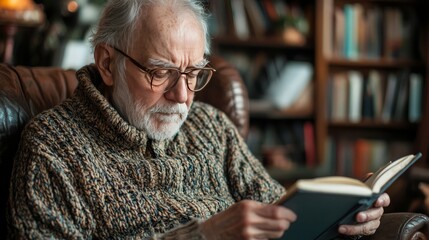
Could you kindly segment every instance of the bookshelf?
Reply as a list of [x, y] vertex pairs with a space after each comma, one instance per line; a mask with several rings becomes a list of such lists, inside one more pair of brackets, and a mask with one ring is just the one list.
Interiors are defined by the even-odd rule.
[[[345, 0], [317, 0], [317, 29], [322, 29], [316, 35], [316, 98], [319, 105], [316, 109], [316, 139], [318, 143], [325, 142], [326, 146], [318, 145], [318, 157], [335, 170], [335, 174], [362, 177], [360, 174], [376, 168], [385, 162], [373, 163], [379, 159], [391, 160], [404, 153], [422, 151], [428, 144], [420, 130], [424, 125], [420, 119], [429, 118], [423, 106], [428, 106], [427, 91], [428, 68], [427, 55], [424, 51], [428, 38], [428, 20], [422, 9], [429, 9], [427, 1], [389, 0], [367, 0], [363, 1]], [[358, 81], [352, 81], [351, 78], [356, 78], [356, 71], [360, 75]], [[421, 96], [415, 104], [416, 99], [411, 100], [411, 96]], [[353, 114], [351, 109], [358, 109], [357, 116]], [[355, 102], [359, 104], [356, 108], [352, 107]], [[364, 165], [366, 169], [357, 169]], [[410, 110], [417, 108], [416, 112]]]
[[[315, 148], [314, 131], [315, 116], [314, 111], [314, 73], [315, 51], [314, 39], [315, 9], [315, 0], [298, 1], [256, 0], [214, 0], [208, 2], [213, 15], [212, 22], [212, 41], [213, 53], [222, 56], [239, 69], [249, 91], [250, 100], [250, 131], [247, 141], [252, 151], [263, 163], [280, 177], [285, 175], [292, 176], [299, 172], [307, 172], [308, 166], [317, 164], [315, 150], [307, 150]], [[297, 62], [297, 67], [290, 67], [289, 72], [300, 68], [303, 75], [301, 85], [295, 84], [283, 91], [276, 91], [284, 88], [275, 86], [294, 83], [281, 82], [283, 78], [290, 81], [290, 77], [285, 77], [288, 71], [286, 66]], [[301, 92], [299, 96], [290, 97], [296, 92]], [[283, 182], [297, 177], [290, 177]]]
[[[371, 166], [375, 168], [378, 163], [360, 163], [378, 158], [389, 160], [394, 159], [404, 151], [422, 151], [424, 155], [429, 153], [429, 126], [422, 121], [429, 121], [429, 96], [423, 93], [429, 92], [429, 70], [427, 43], [429, 38], [429, 23], [425, 10], [429, 9], [429, 3], [424, 0], [310, 0], [303, 1], [282, 0], [223, 0], [210, 2], [216, 28], [213, 32], [213, 52], [223, 56], [238, 68], [250, 90], [251, 102], [251, 132], [249, 145], [254, 148], [257, 156], [263, 159], [270, 154], [283, 161], [285, 148], [278, 148], [279, 143], [285, 145], [284, 135], [291, 131], [301, 129], [300, 141], [289, 147], [300, 153], [295, 153], [299, 158], [293, 161], [297, 166], [272, 169], [272, 175], [283, 182], [294, 181], [283, 177], [288, 174], [295, 178], [335, 174], [353, 176], [371, 169], [354, 169], [358, 166]], [[279, 58], [283, 65], [289, 61], [303, 61], [312, 64], [311, 91], [307, 92], [307, 107], [283, 109], [266, 102], [262, 97], [269, 81], [256, 73], [263, 72], [270, 60]], [[245, 8], [250, 2], [261, 9], [267, 8], [264, 4], [272, 4], [274, 9], [286, 7], [286, 14], [299, 13], [300, 21], [306, 21], [300, 37], [296, 37], [294, 31], [286, 31], [294, 21], [285, 17], [279, 20], [284, 12], [277, 10], [277, 17], [271, 17], [268, 9], [263, 16], [267, 19], [260, 25]], [[311, 125], [312, 152], [308, 153], [308, 139], [304, 135], [304, 125]], [[388, 81], [395, 82], [399, 87], [392, 87], [391, 104], [385, 104]], [[420, 99], [410, 100], [411, 77], [414, 79], [413, 87], [420, 91]], [[417, 101], [420, 106], [411, 118], [409, 112], [412, 101]], [[233, 6], [244, 6], [244, 11], [238, 11], [242, 21], [234, 20], [237, 16]], [[337, 108], [345, 109], [340, 118], [332, 117]], [[375, 152], [379, 155], [354, 154], [359, 149], [365, 153]], [[243, 21], [247, 19], [246, 30], [237, 32], [237, 28], [243, 27]], [[270, 138], [271, 143], [264, 143], [259, 138]], [[348, 93], [338, 100], [338, 92]], [[337, 85], [344, 85], [341, 92]], [[380, 146], [379, 150], [374, 150], [375, 146]], [[339, 80], [333, 78], [342, 78], [343, 83]], [[290, 167], [289, 172], [284, 172]]]

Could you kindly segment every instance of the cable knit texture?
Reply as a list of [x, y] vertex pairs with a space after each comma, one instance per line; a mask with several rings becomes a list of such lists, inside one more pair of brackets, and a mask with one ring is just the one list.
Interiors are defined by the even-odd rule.
[[251, 153], [233, 125], [223, 113], [206, 104], [194, 101], [187, 119], [178, 134], [172, 140], [160, 141], [149, 140], [145, 133], [128, 124], [109, 103], [96, 87], [101, 84], [101, 78], [93, 66], [87, 66], [78, 71], [79, 85], [74, 96], [60, 105], [37, 116], [26, 126], [22, 138], [19, 153], [14, 166], [9, 203], [9, 224], [13, 237], [30, 239], [47, 238], [91, 239], [121, 239], [125, 238], [146, 239], [204, 239], [199, 232], [199, 223], [236, 202], [246, 198], [271, 203], [279, 198], [285, 189], [268, 175], [261, 164]]

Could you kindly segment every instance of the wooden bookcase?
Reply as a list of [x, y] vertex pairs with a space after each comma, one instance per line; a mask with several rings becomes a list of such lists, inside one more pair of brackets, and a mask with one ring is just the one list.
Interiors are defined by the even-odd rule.
[[[292, 125], [297, 122], [309, 122], [313, 125], [314, 149], [314, 166], [309, 167], [306, 162], [298, 168], [293, 168], [286, 173], [283, 169], [270, 171], [281, 181], [290, 181], [294, 178], [309, 177], [331, 174], [353, 175], [354, 169], [346, 173], [339, 170], [339, 165], [342, 160], [337, 156], [338, 144], [334, 154], [330, 153], [333, 143], [340, 142], [345, 139], [353, 145], [356, 141], [373, 140], [404, 143], [414, 151], [421, 151], [424, 155], [429, 153], [429, 124], [423, 124], [429, 121], [429, 97], [425, 93], [429, 92], [429, 84], [426, 84], [429, 78], [429, 52], [427, 48], [429, 40], [429, 22], [425, 10], [429, 10], [429, 4], [424, 0], [313, 0], [299, 1], [264, 0], [254, 0], [262, 4], [268, 1], [298, 4], [308, 21], [310, 31], [307, 36], [305, 44], [298, 45], [286, 43], [279, 34], [252, 35], [252, 31], [245, 37], [239, 37], [234, 32], [233, 21], [234, 13], [231, 8], [225, 7], [227, 12], [222, 14], [226, 28], [223, 32], [213, 35], [213, 53], [225, 56], [232, 64], [236, 64], [238, 68], [251, 71], [252, 67], [241, 65], [240, 60], [243, 56], [250, 62], [257, 61], [259, 54], [266, 54], [267, 57], [286, 56], [287, 60], [295, 60], [306, 61], [312, 64], [313, 68], [312, 93], [312, 110], [305, 112], [290, 112], [263, 107], [258, 107], [258, 111], [251, 112], [251, 127], [264, 129], [264, 125]], [[367, 82], [368, 75], [372, 71], [380, 71], [385, 78], [391, 73], [399, 73], [406, 68], [411, 73], [417, 73], [421, 75], [423, 88], [422, 97], [422, 120], [410, 122], [405, 118], [390, 120], [381, 120], [377, 118], [361, 118], [351, 121], [347, 118], [339, 120], [331, 119], [332, 76], [339, 72], [355, 71], [363, 74], [363, 82]], [[375, 9], [384, 16], [388, 9], [393, 9], [394, 14], [400, 15], [403, 11], [415, 17], [416, 39], [412, 38], [414, 44], [410, 46], [417, 51], [407, 52], [402, 57], [393, 56], [387, 57], [385, 52], [391, 52], [385, 45], [386, 37], [384, 32], [379, 41], [379, 57], [345, 57], [338, 54], [336, 46], [339, 34], [336, 30], [338, 26], [336, 12], [341, 12], [346, 5], [351, 6], [359, 5], [360, 11], [367, 17], [367, 9]], [[229, 4], [235, 0], [209, 1], [209, 4], [216, 2], [219, 10], [219, 4]], [[382, 17], [379, 28], [387, 33]], [[231, 52], [240, 54], [241, 58], [230, 58]], [[217, 11], [213, 11], [214, 17], [219, 17]], [[289, 174], [292, 178], [282, 179]], [[396, 149], [395, 145], [386, 146]]]
[[[427, 151], [427, 133], [419, 130], [428, 127], [424, 123], [428, 113], [427, 108], [429, 100], [427, 96], [428, 84], [428, 64], [427, 57], [428, 29], [428, 20], [423, 9], [428, 9], [428, 1], [390, 0], [367, 0], [363, 1], [345, 0], [322, 0], [317, 2], [317, 29], [322, 29], [316, 33], [316, 69], [317, 73], [316, 82], [316, 95], [318, 106], [316, 110], [316, 140], [319, 143], [328, 142], [328, 138], [338, 142], [345, 140], [356, 150], [351, 153], [359, 165], [358, 155], [362, 155], [363, 148], [361, 147], [366, 140], [387, 143], [384, 152], [384, 161], [393, 160], [400, 155], [412, 151]], [[422, 121], [412, 121], [406, 116], [396, 118], [390, 115], [394, 111], [399, 111], [399, 101], [401, 90], [397, 90], [393, 95], [395, 109], [391, 110], [388, 120], [375, 116], [368, 118], [360, 117], [356, 122], [348, 119], [335, 120], [330, 114], [329, 110], [334, 104], [329, 102], [330, 97], [335, 99], [333, 92], [329, 92], [329, 88], [333, 89], [333, 79], [336, 72], [347, 72], [352, 70], [364, 74], [363, 84], [370, 82], [368, 75], [370, 71], [382, 72], [385, 76], [382, 100], [385, 101], [388, 94], [389, 77], [397, 75], [397, 82], [406, 81], [405, 85], [396, 88], [409, 87], [410, 73], [418, 73], [421, 78], [422, 89], [420, 89], [422, 109]], [[379, 42], [380, 48], [376, 56], [368, 57], [369, 53], [351, 57], [344, 53], [340, 57], [336, 50], [335, 44], [341, 42], [334, 39], [339, 35], [335, 28], [345, 23], [337, 22], [342, 17], [335, 14], [339, 11], [346, 12], [345, 8], [356, 7], [354, 14], [358, 9], [369, 20], [369, 12], [375, 8], [381, 15], [379, 19], [380, 23], [376, 33], [380, 36]], [[394, 27], [401, 30], [403, 35], [398, 38], [403, 45], [398, 47], [398, 55], [388, 54], [394, 51], [389, 49], [391, 38], [389, 27], [399, 17], [401, 25]], [[353, 173], [344, 173], [339, 167], [341, 161], [350, 161], [350, 158], [338, 156], [340, 151], [338, 148], [334, 150], [336, 154], [331, 160], [336, 165], [335, 173], [340, 175]], [[328, 162], [327, 154], [330, 150], [321, 144], [318, 144], [318, 158]], [[408, 105], [410, 93], [406, 90], [406, 100]], [[405, 32], [411, 29], [409, 39]], [[397, 15], [393, 18], [389, 18], [392, 12]], [[353, 34], [359, 34], [358, 30], [354, 29]], [[358, 172], [354, 177], [360, 177]], [[408, 47], [406, 39], [410, 42]], [[402, 52], [402, 48], [407, 50]], [[424, 131], [429, 132], [429, 128]]]

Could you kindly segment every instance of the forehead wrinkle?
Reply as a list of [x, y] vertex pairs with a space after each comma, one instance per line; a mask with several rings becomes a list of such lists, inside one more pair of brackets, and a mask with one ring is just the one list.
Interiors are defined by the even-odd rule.
[[148, 60], [148, 64], [151, 65], [159, 67], [175, 67], [175, 65], [171, 63], [158, 59], [149, 58]]
[[[203, 60], [197, 60], [204, 56], [204, 48], [202, 47], [201, 56], [199, 52], [199, 41], [203, 37], [201, 27], [193, 15], [188, 12], [175, 12], [168, 8], [155, 8], [148, 14], [159, 20], [157, 20], [142, 22], [146, 31], [140, 31], [152, 33], [141, 36], [145, 43], [144, 48], [150, 49], [150, 51], [145, 53], [143, 58], [149, 59], [147, 62], [152, 65], [159, 67], [177, 67], [181, 68], [196, 67], [203, 67], [207, 62]], [[152, 55], [152, 59], [148, 58]]]
[[[149, 58], [148, 60], [148, 64], [151, 65], [159, 67], [166, 67], [175, 68], [178, 66], [176, 66], [172, 63], [167, 62], [159, 59]], [[202, 60], [192, 65], [187, 67], [193, 67], [200, 68], [205, 66], [210, 62], [206, 59], [202, 59]]]

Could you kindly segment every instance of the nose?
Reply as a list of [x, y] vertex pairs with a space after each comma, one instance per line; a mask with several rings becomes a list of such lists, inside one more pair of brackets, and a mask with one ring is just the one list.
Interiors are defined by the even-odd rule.
[[170, 101], [180, 103], [186, 103], [188, 99], [189, 92], [186, 81], [186, 76], [182, 74], [179, 79], [177, 83], [168, 91], [164, 94], [167, 100], [168, 99]]

